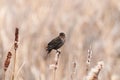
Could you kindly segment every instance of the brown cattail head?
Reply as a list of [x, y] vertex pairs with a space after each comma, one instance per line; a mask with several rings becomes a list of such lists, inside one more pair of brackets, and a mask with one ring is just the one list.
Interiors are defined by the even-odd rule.
[[8, 52], [7, 57], [4, 64], [4, 71], [6, 71], [9, 66], [10, 62], [10, 61], [12, 54], [11, 52]]
[[19, 33], [19, 29], [17, 27], [15, 30], [15, 38], [14, 49], [16, 50], [18, 47], [18, 41], [19, 35], [18, 37]]
[[19, 29], [17, 27], [15, 30], [15, 41], [18, 42], [18, 39], [19, 35], [18, 37], [19, 31]]

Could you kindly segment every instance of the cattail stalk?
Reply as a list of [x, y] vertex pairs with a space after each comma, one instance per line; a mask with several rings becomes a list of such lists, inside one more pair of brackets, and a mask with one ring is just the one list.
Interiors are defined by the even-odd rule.
[[12, 80], [14, 80], [15, 73], [16, 63], [16, 53], [18, 46], [19, 33], [19, 29], [17, 27], [15, 30], [15, 35], [14, 48], [15, 52], [14, 57], [14, 62], [13, 71]]
[[56, 71], [58, 67], [58, 63], [59, 57], [61, 52], [59, 51], [56, 52], [55, 60], [55, 64], [53, 65], [55, 65], [54, 70], [54, 80], [56, 80]]
[[54, 72], [54, 79], [52, 80], [56, 80], [56, 71], [58, 67], [58, 63], [61, 52], [62, 51], [58, 51], [58, 49], [55, 56], [55, 64], [51, 64], [50, 66], [51, 67], [49, 68], [54, 70], [53, 74]]
[[4, 67], [4, 80], [5, 80], [5, 74], [10, 64], [10, 62], [12, 55], [14, 59], [14, 63], [12, 76], [12, 80], [14, 80], [15, 72], [16, 58], [16, 53], [18, 46], [18, 41], [19, 33], [19, 29], [17, 27], [15, 30], [15, 34], [14, 47], [14, 53], [15, 51], [14, 56], [13, 55], [10, 50], [9, 52], [8, 52], [6, 60], [5, 58]]

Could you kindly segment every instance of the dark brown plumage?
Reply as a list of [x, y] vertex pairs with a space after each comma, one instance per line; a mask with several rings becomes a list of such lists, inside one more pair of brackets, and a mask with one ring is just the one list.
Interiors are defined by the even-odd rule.
[[47, 49], [48, 53], [48, 54], [54, 49], [55, 50], [59, 49], [62, 45], [63, 47], [63, 45], [65, 41], [65, 34], [63, 33], [59, 33], [59, 36], [55, 38], [51, 41], [48, 43], [46, 51]]

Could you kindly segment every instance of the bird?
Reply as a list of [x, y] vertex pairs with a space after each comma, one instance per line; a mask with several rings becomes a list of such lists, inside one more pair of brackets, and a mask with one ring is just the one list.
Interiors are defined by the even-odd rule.
[[49, 42], [46, 49], [48, 55], [49, 53], [50, 55], [50, 53], [53, 49], [57, 51], [58, 51], [58, 49], [62, 47], [64, 45], [65, 41], [65, 33], [62, 32], [58, 34], [60, 35]]

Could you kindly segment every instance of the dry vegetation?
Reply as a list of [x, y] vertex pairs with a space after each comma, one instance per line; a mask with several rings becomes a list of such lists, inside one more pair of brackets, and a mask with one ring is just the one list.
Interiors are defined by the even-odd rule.
[[[90, 78], [94, 78], [93, 80], [120, 80], [120, 0], [0, 0], [0, 80], [2, 80], [5, 76], [5, 80], [49, 80], [87, 80], [85, 79], [91, 80]], [[52, 39], [60, 33], [58, 32], [65, 32], [67, 37], [65, 45], [61, 49], [61, 53], [55, 61], [56, 51], [53, 51], [47, 60], [43, 59], [46, 53], [45, 49], [48, 42]], [[16, 42], [16, 40], [14, 44], [14, 35], [16, 26], [19, 28], [19, 36], [17, 52], [16, 52], [14, 47]], [[87, 51], [90, 50], [90, 46], [92, 46], [92, 55]], [[50, 65], [54, 64], [55, 69], [50, 69]], [[5, 64], [6, 58], [8, 58], [8, 63]], [[99, 62], [103, 60], [104, 64]], [[14, 58], [16, 54], [16, 59]], [[6, 67], [8, 67], [7, 69], [6, 71]], [[9, 64], [6, 66], [4, 65]], [[88, 61], [88, 63], [85, 62]], [[14, 78], [11, 77], [14, 76]], [[56, 69], [57, 66], [57, 71]]]

